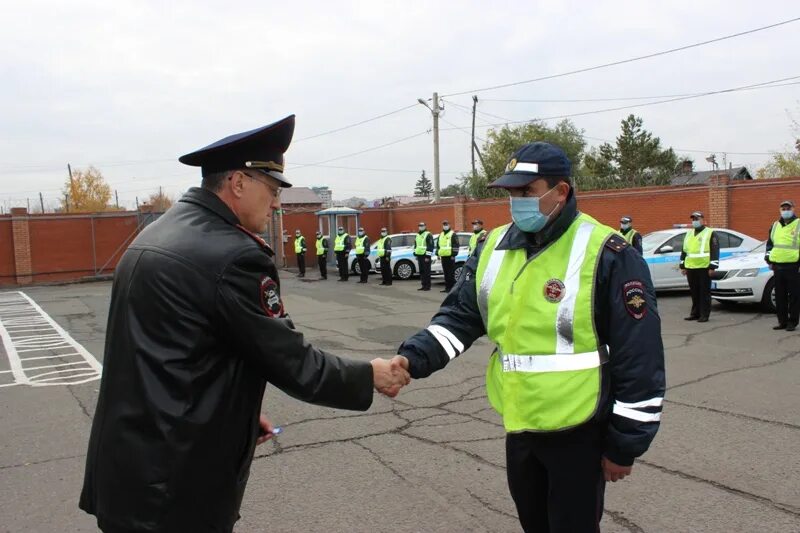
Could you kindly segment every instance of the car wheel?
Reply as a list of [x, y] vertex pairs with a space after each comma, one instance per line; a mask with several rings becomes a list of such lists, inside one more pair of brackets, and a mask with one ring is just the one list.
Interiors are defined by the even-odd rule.
[[454, 277], [457, 281], [460, 278], [464, 264], [463, 262], [459, 262], [461, 263], [456, 263], [454, 273]]
[[402, 280], [406, 280], [411, 278], [415, 272], [414, 264], [407, 260], [402, 260], [397, 262], [394, 269], [394, 275], [398, 278]]
[[767, 283], [765, 287], [764, 292], [762, 296], [762, 300], [761, 305], [764, 311], [771, 313], [776, 313], [776, 304], [775, 281], [773, 277]]
[[358, 259], [354, 260], [351, 266], [351, 270], [354, 274], [359, 275], [361, 274], [359, 261], [357, 260]]

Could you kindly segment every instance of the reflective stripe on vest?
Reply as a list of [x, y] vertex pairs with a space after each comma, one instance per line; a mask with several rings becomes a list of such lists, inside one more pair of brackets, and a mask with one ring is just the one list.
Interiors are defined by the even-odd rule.
[[713, 231], [711, 228], [706, 227], [696, 236], [694, 230], [688, 231], [684, 240], [683, 251], [687, 254], [683, 265], [689, 269], [695, 269], [708, 268], [710, 265], [710, 242]]
[[431, 233], [425, 230], [422, 234], [418, 233], [416, 236], [415, 241], [416, 246], [415, 247], [414, 254], [419, 256], [427, 254], [427, 238]]
[[321, 237], [316, 240], [316, 255], [318, 256], [325, 255], [324, 238], [325, 237]]
[[384, 247], [385, 245], [385, 241], [390, 237], [386, 236], [378, 240], [376, 248], [377, 250], [377, 256], [380, 257], [384, 257], [386, 251]]
[[489, 338], [498, 346], [487, 368], [487, 390], [491, 405], [502, 415], [506, 431], [559, 431], [584, 423], [596, 413], [600, 396], [600, 367], [607, 359], [607, 348], [600, 346], [594, 327], [594, 292], [595, 274], [605, 242], [616, 231], [583, 214], [578, 216], [560, 238], [529, 259], [525, 249], [496, 250], [510, 226], [498, 228], [490, 232], [479, 260], [476, 277], [478, 307]]
[[334, 252], [340, 252], [344, 251], [345, 247], [345, 239], [350, 236], [346, 233], [336, 236], [335, 241]]
[[473, 234], [470, 238], [469, 245], [469, 253], [471, 254], [475, 249], [477, 245], [477, 243], [480, 237], [486, 234], [486, 230], [481, 230], [480, 232], [476, 233], [473, 232]]
[[448, 257], [452, 256], [452, 248], [451, 244], [453, 233], [452, 231], [440, 233], [438, 239], [438, 250], [437, 255], [440, 257]]
[[773, 245], [769, 255], [770, 261], [774, 263], [792, 263], [800, 261], [800, 248], [798, 248], [798, 234], [800, 234], [800, 219], [795, 219], [793, 222], [784, 226], [777, 222], [774, 223], [770, 235]]
[[301, 254], [303, 251], [304, 239], [305, 238], [301, 236], [295, 238], [295, 242], [294, 245], [296, 254]]
[[632, 245], [633, 243], [634, 236], [638, 234], [637, 230], [631, 229], [625, 234], [623, 234], [623, 236], [628, 243]]
[[356, 238], [355, 243], [355, 253], [358, 255], [363, 255], [365, 251], [365, 249], [364, 242], [367, 237], [365, 236], [361, 236]]

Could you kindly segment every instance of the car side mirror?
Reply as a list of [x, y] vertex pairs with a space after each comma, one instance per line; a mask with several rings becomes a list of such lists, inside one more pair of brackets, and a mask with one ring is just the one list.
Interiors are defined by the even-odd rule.
[[674, 248], [671, 246], [667, 245], [660, 247], [657, 253], [669, 253], [674, 251]]

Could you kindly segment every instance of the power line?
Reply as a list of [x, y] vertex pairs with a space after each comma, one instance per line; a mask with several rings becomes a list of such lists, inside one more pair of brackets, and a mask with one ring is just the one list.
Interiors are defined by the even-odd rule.
[[348, 125], [323, 132], [302, 138], [292, 141], [296, 143], [316, 138], [345, 130], [383, 118], [396, 114], [416, 106], [416, 104], [412, 104], [387, 113], [386, 113]]
[[380, 145], [372, 147], [359, 151], [328, 159], [314, 163], [304, 164], [294, 167], [295, 170], [300, 168], [312, 166], [318, 166], [330, 162], [351, 157], [390, 146], [396, 144], [430, 133], [431, 130], [427, 130]]
[[665, 55], [718, 42], [766, 30], [798, 21], [800, 17], [796, 17], [773, 24], [752, 29], [692, 44], [635, 57], [571, 71], [520, 81], [452, 93], [443, 95], [443, 97], [449, 97], [488, 91], [557, 78], [583, 73], [642, 60]]

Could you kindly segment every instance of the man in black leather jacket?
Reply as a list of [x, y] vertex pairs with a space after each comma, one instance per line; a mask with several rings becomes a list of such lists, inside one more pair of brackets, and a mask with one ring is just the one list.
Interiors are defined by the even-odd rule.
[[400, 362], [378, 359], [368, 362], [340, 358], [312, 347], [295, 328], [284, 307], [273, 252], [259, 236], [274, 210], [279, 208], [279, 188], [291, 186], [282, 175], [283, 155], [292, 138], [294, 115], [273, 124], [227, 138], [179, 159], [184, 163], [203, 167], [203, 187], [190, 189], [170, 210], [136, 237], [116, 268], [106, 338], [103, 376], [90, 439], [80, 508], [97, 517], [98, 525], [104, 532], [231, 532], [237, 518], [256, 445], [272, 437], [273, 427], [259, 411], [267, 381], [302, 401], [344, 409], [365, 410], [372, 404], [373, 388], [393, 397], [409, 379]]

